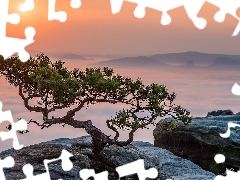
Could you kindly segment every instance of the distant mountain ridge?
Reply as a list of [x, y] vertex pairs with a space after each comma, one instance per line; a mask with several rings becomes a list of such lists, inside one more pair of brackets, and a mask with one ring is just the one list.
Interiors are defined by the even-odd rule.
[[166, 63], [173, 63], [171, 64], [178, 63], [183, 64], [187, 61], [191, 60], [195, 64], [208, 64], [210, 65], [213, 61], [215, 59], [219, 57], [229, 58], [240, 62], [240, 55], [235, 55], [217, 54], [211, 54], [198, 52], [192, 51], [188, 51], [190, 52], [175, 53], [161, 54], [157, 54], [150, 56], [149, 57], [159, 60]]
[[63, 60], [67, 59], [76, 60], [95, 60], [91, 58], [87, 58], [81, 55], [77, 54], [69, 53], [65, 53], [67, 54], [57, 54], [53, 55], [54, 58], [58, 58]]
[[214, 59], [212, 65], [226, 65], [230, 66], [235, 65], [240, 65], [240, 61], [238, 61], [228, 57], [218, 57]]
[[116, 59], [112, 59], [105, 61], [101, 61], [93, 65], [100, 66], [106, 66], [116, 68], [152, 68], [158, 68], [156, 69], [163, 68], [178, 68], [185, 69], [183, 68], [202, 69], [210, 69], [233, 68], [239, 68], [240, 66], [240, 55], [236, 55], [214, 54], [209, 54], [197, 52], [185, 52], [181, 53], [158, 54], [157, 54], [149, 56], [127, 57], [120, 58]]
[[159, 67], [163, 67], [170, 66], [158, 60], [154, 59], [150, 57], [144, 56], [139, 56], [137, 57], [128, 57], [116, 59], [114, 59], [106, 61], [102, 61], [95, 64], [94, 65], [102, 66], [119, 67], [136, 67], [154, 68]]

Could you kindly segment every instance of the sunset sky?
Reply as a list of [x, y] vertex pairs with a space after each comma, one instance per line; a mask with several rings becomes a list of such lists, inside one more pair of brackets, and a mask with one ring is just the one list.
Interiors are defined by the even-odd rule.
[[[213, 18], [215, 13], [220, 9], [210, 3], [205, 3], [199, 13], [199, 17], [205, 18], [208, 22], [206, 28], [202, 30], [197, 29], [187, 15], [183, 6], [168, 12], [172, 18], [172, 22], [166, 26], [161, 25], [160, 21], [162, 13], [158, 11], [146, 8], [146, 17], [140, 19], [136, 18], [133, 14], [136, 4], [124, 2], [121, 11], [117, 14], [113, 15], [111, 11], [110, 0], [82, 0], [82, 6], [78, 9], [74, 9], [70, 7], [70, 0], [61, 1], [57, 0], [56, 7], [56, 11], [66, 11], [68, 15], [67, 21], [63, 23], [55, 20], [51, 21], [47, 21], [47, 0], [35, 0], [35, 10], [27, 12], [20, 12], [18, 7], [24, 0], [15, 1], [11, 0], [10, 5], [9, 13], [16, 12], [21, 15], [21, 22], [17, 25], [8, 24], [7, 29], [7, 35], [17, 37], [24, 38], [24, 29], [28, 26], [32, 26], [36, 29], [35, 42], [26, 49], [31, 52], [39, 52], [40, 50], [44, 52], [71, 52], [83, 54], [100, 54], [145, 55], [160, 53], [191, 51], [195, 51], [211, 53], [239, 54], [240, 38], [240, 34], [232, 38], [232, 34], [239, 20], [227, 14], [225, 21], [221, 23], [216, 22]], [[240, 14], [238, 10], [236, 14]]]
[[[57, 0], [56, 11], [66, 11], [68, 16], [67, 22], [62, 23], [55, 20], [50, 22], [47, 18], [48, 0], [35, 0], [35, 10], [27, 12], [21, 12], [18, 7], [25, 0], [10, 0], [10, 6], [9, 13], [19, 13], [21, 17], [21, 21], [18, 25], [7, 24], [7, 36], [25, 39], [24, 30], [27, 26], [31, 26], [36, 29], [35, 42], [25, 49], [33, 55], [41, 51], [46, 54], [67, 53], [74, 53], [89, 57], [95, 55], [112, 55], [118, 57], [147, 55], [178, 52], [195, 51], [207, 53], [232, 54], [240, 54], [240, 35], [232, 37], [232, 34], [237, 26], [238, 20], [228, 14], [223, 23], [217, 23], [214, 19], [214, 14], [220, 9], [206, 2], [198, 15], [204, 18], [208, 21], [206, 28], [202, 30], [197, 29], [187, 15], [183, 7], [178, 8], [169, 12], [172, 19], [171, 24], [166, 26], [161, 25], [160, 21], [162, 13], [151, 9], [146, 9], [146, 16], [141, 19], [136, 18], [133, 14], [136, 5], [125, 1], [121, 10], [118, 14], [113, 15], [111, 11], [110, 0], [82, 0], [82, 6], [78, 9], [74, 9], [70, 7], [70, 0]], [[237, 71], [223, 72], [200, 72], [197, 74], [190, 72], [183, 73], [164, 71], [139, 71], [134, 69], [131, 71], [120, 69], [116, 71], [125, 76], [129, 76], [134, 79], [141, 77], [144, 83], [148, 84], [154, 81], [160, 84], [165, 84], [171, 92], [177, 92], [177, 102], [186, 108], [191, 110], [193, 116], [206, 116], [208, 111], [220, 109], [232, 109], [235, 113], [239, 112], [239, 99], [232, 95], [231, 90], [232, 85], [236, 82], [240, 84], [240, 76]], [[23, 105], [21, 98], [18, 95], [17, 89], [7, 83], [3, 76], [0, 79], [0, 100], [3, 104], [3, 110], [12, 110], [15, 122], [17, 118], [41, 120], [41, 115], [37, 113], [29, 113]], [[74, 137], [86, 135], [86, 131], [67, 127], [62, 128], [60, 124], [41, 131], [40, 128], [34, 125], [29, 126], [30, 133], [19, 137], [21, 142], [27, 145], [62, 137]], [[109, 131], [106, 127], [105, 120], [115, 113], [122, 106], [96, 105], [96, 108], [81, 112], [77, 115], [77, 119], [91, 119], [95, 125], [101, 128], [104, 132], [109, 133]], [[141, 140], [153, 143], [152, 131], [154, 127], [151, 127], [149, 131], [138, 131], [134, 140]], [[71, 61], [65, 60], [68, 67], [73, 68], [75, 67], [82, 68], [83, 61]], [[12, 147], [11, 140], [1, 142], [0, 150]], [[6, 123], [0, 126], [0, 130], [5, 128]], [[240, 15], [240, 10], [236, 13]]]

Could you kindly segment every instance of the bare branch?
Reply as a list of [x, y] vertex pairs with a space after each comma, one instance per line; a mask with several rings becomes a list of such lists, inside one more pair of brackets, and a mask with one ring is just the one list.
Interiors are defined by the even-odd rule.
[[115, 144], [122, 147], [125, 146], [126, 146], [132, 142], [133, 141], [133, 137], [135, 132], [138, 128], [137, 126], [136, 128], [132, 129], [129, 134], [129, 137], [127, 141], [115, 141]]
[[20, 83], [19, 79], [17, 79], [19, 87], [19, 94], [22, 99], [23, 99], [25, 107], [31, 112], [32, 111], [39, 112], [43, 112], [43, 108], [41, 107], [33, 107], [29, 105], [29, 99], [32, 99], [30, 98], [26, 98], [23, 93], [23, 90], [22, 83]]

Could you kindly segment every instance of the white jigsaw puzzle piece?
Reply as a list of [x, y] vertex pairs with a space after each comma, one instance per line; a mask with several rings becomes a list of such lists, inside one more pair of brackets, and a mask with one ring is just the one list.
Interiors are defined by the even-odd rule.
[[216, 176], [214, 180], [239, 180], [240, 178], [240, 171], [236, 172], [230, 170], [226, 170], [226, 176], [218, 175]]
[[[34, 42], [35, 30], [33, 27], [28, 27], [25, 29], [25, 33], [26, 39], [20, 39], [16, 38], [6, 37], [6, 24], [9, 23], [13, 24], [17, 24], [20, 22], [20, 18], [19, 14], [16, 13], [12, 14], [8, 14], [8, 12], [9, 0], [1, 0], [0, 3], [0, 43], [1, 41], [0, 48], [0, 54], [6, 59], [15, 53], [18, 53], [20, 60], [24, 62], [28, 60], [30, 57], [29, 53], [25, 51], [25, 47], [33, 43]], [[66, 12], [62, 11], [56, 12], [55, 10], [56, 0], [48, 0], [48, 19], [49, 21], [54, 20], [58, 20], [61, 22], [65, 22], [67, 18], [67, 16]], [[19, 9], [24, 12], [25, 11], [29, 11], [34, 9], [34, 0], [25, 0], [25, 2], [19, 6]], [[72, 8], [79, 8], [81, 5], [81, 0], [71, 0], [70, 4]]]
[[[183, 1], [185, 0], [167, 0], [169, 1], [161, 0], [125, 0], [125, 1], [137, 4], [137, 6], [134, 11], [134, 13], [135, 17], [139, 18], [143, 18], [144, 17], [146, 12], [145, 9], [145, 8], [149, 8], [163, 12], [161, 22], [162, 25], [166, 25], [170, 23], [171, 22], [171, 18], [168, 14], [167, 11], [174, 9], [183, 5]], [[120, 11], [124, 0], [111, 0], [112, 13], [115, 14], [119, 12]]]
[[[34, 176], [33, 173], [33, 166], [31, 164], [27, 164], [25, 165], [24, 165], [22, 169], [24, 174], [25, 174], [27, 178], [24, 179], [27, 180], [51, 180], [50, 175], [48, 170], [46, 173], [44, 173]], [[22, 180], [24, 180], [23, 178]]]
[[[218, 175], [216, 176], [214, 180], [239, 180], [240, 178], [240, 170], [236, 172], [226, 169], [226, 176]], [[225, 160], [225, 156], [221, 154], [217, 154], [223, 157], [222, 158], [224, 159], [223, 163]], [[216, 154], [215, 158], [217, 156]], [[218, 163], [216, 160], [215, 161]]]
[[82, 169], [79, 173], [80, 177], [84, 180], [86, 180], [90, 177], [93, 177], [94, 179], [95, 180], [108, 180], [108, 172], [106, 171], [99, 173], [96, 174], [94, 170], [92, 169]]
[[[140, 159], [133, 162], [117, 167], [116, 170], [118, 172], [119, 176], [119, 178], [134, 174], [137, 174], [139, 179], [140, 180], [144, 180], [147, 178], [157, 178], [158, 174], [158, 171], [154, 168], [150, 168], [152, 169], [145, 170], [144, 165], [144, 160], [142, 159]], [[96, 174], [94, 170], [92, 169], [84, 169], [79, 172], [80, 177], [84, 180], [86, 180], [90, 177], [92, 177], [96, 180], [108, 180], [108, 172], [106, 171], [99, 173]]]
[[235, 36], [239, 33], [240, 29], [240, 19], [236, 14], [237, 9], [240, 7], [240, 1], [238, 0], [183, 0], [110, 0], [111, 4], [112, 12], [114, 14], [118, 13], [121, 10], [123, 2], [125, 1], [137, 4], [137, 6], [134, 12], [135, 17], [139, 18], [143, 18], [145, 15], [145, 8], [149, 8], [163, 12], [162, 13], [161, 24], [163, 25], [167, 25], [171, 22], [171, 18], [168, 13], [168, 11], [183, 6], [185, 9], [188, 16], [192, 21], [197, 28], [200, 29], [204, 29], [207, 23], [205, 19], [197, 16], [202, 7], [205, 2], [208, 2], [220, 8], [220, 9], [215, 15], [214, 19], [218, 22], [223, 22], [225, 18], [226, 14], [230, 14], [239, 20], [239, 22], [233, 34], [233, 36]]
[[0, 123], [5, 121], [9, 121], [11, 124], [11, 130], [7, 132], [0, 132], [0, 137], [3, 141], [9, 139], [13, 138], [13, 145], [14, 149], [18, 150], [22, 148], [23, 146], [24, 145], [20, 145], [18, 139], [17, 135], [17, 131], [22, 131], [27, 129], [27, 122], [23, 119], [22, 119], [15, 123], [13, 120], [11, 111], [8, 110], [8, 111], [3, 112], [2, 109], [2, 104], [0, 101]]
[[204, 0], [193, 0], [195, 1], [189, 0], [185, 0], [184, 5], [184, 7], [186, 11], [188, 16], [192, 21], [195, 26], [199, 29], [204, 29], [206, 26], [207, 22], [204, 18], [198, 17], [198, 14], [202, 7], [205, 2]]
[[[206, 23], [206, 21], [202, 18], [197, 17], [197, 15], [199, 11], [204, 3], [204, 0], [193, 0], [195, 1], [189, 0], [139, 0], [124, 0], [126, 1], [137, 4], [137, 6], [134, 12], [135, 17], [139, 18], [143, 18], [145, 15], [145, 8], [149, 8], [163, 12], [162, 13], [161, 24], [163, 25], [167, 25], [171, 22], [171, 18], [168, 14], [168, 11], [172, 10], [179, 7], [184, 6], [189, 17], [192, 20], [196, 27], [201, 29], [205, 27]], [[114, 14], [118, 13], [121, 9], [123, 2], [123, 0], [111, 0], [112, 12]]]
[[[61, 22], [65, 22], [67, 19], [67, 13], [64, 11], [60, 11], [56, 12], [55, 9], [56, 4], [56, 0], [48, 0], [48, 19], [49, 21], [56, 20], [60, 21]], [[71, 0], [70, 4], [72, 8], [79, 8], [81, 5], [81, 0]]]
[[237, 8], [238, 9], [240, 6], [240, 1], [238, 0], [206, 0], [210, 3], [220, 8], [220, 10], [216, 13], [214, 17], [215, 21], [219, 22], [223, 22], [225, 20], [226, 14], [229, 14], [238, 19], [240, 18], [236, 15]]
[[70, 4], [72, 8], [76, 9], [81, 7], [81, 0], [71, 0], [71, 3]]
[[236, 36], [239, 33], [240, 29], [240, 19], [236, 14], [237, 9], [240, 7], [240, 1], [238, 0], [206, 0], [210, 3], [220, 8], [220, 10], [216, 13], [214, 17], [215, 21], [219, 22], [223, 22], [225, 20], [226, 14], [229, 14], [236, 18], [239, 22], [232, 35], [232, 36]]
[[56, 0], [49, 0], [48, 3], [48, 19], [49, 21], [56, 20], [60, 21], [61, 22], [65, 22], [67, 20], [67, 16], [66, 12], [62, 11], [60, 11], [56, 12], [55, 10]]
[[3, 168], [9, 168], [13, 167], [15, 163], [13, 158], [10, 156], [6, 157], [6, 158], [2, 160], [0, 158], [0, 180], [5, 180], [5, 176], [3, 170]]
[[34, 9], [34, 0], [25, 0], [25, 2], [19, 6], [20, 11], [25, 12], [26, 11], [30, 11]]
[[138, 176], [139, 180], [145, 180], [147, 178], [151, 178], [153, 179], [158, 177], [158, 173], [157, 169], [153, 168], [146, 170], [144, 166], [144, 160], [142, 159], [140, 159], [138, 160], [116, 168], [117, 173], [118, 171], [119, 177], [123, 177], [128, 175], [135, 174], [135, 172]]
[[230, 128], [240, 127], [240, 124], [235, 123], [231, 122], [228, 122], [228, 128], [226, 132], [226, 133], [221, 134], [220, 132], [220, 136], [223, 138], [228, 138], [230, 136], [231, 132]]
[[31, 164], [27, 164], [22, 167], [23, 171], [26, 176], [26, 178], [21, 180], [51, 180], [49, 171], [48, 164], [55, 161], [62, 160], [62, 168], [64, 171], [68, 171], [72, 169], [73, 168], [73, 164], [69, 158], [73, 156], [73, 155], [66, 150], [62, 150], [62, 152], [59, 158], [49, 160], [45, 159], [44, 161], [44, 165], [46, 169], [46, 172], [35, 176], [33, 174], [33, 166]]
[[231, 89], [232, 93], [233, 94], [239, 96], [240, 96], [240, 87], [236, 82], [232, 87], [232, 91]]
[[[239, 180], [240, 178], [240, 170], [236, 172], [226, 169], [226, 176], [218, 175], [217, 175], [214, 180]], [[230, 122], [228, 122], [228, 128], [226, 132], [224, 133], [220, 133], [220, 135], [222, 138], [226, 138], [230, 137], [231, 133], [231, 128], [233, 128], [240, 127], [240, 125], [236, 123]], [[225, 155], [221, 154], [216, 154], [214, 158], [215, 162], [219, 164], [220, 163], [224, 163], [225, 161]], [[232, 88], [232, 93], [235, 95], [240, 95], [240, 86], [236, 83], [235, 83]], [[221, 20], [223, 19], [218, 19]], [[223, 18], [222, 16], [221, 18]]]
[[22, 39], [6, 37], [6, 24], [9, 23], [14, 24], [18, 24], [20, 21], [20, 17], [17, 13], [11, 14], [9, 16], [8, 12], [9, 0], [1, 0], [0, 3], [0, 43], [1, 41], [0, 48], [0, 53], [4, 58], [5, 59], [14, 54], [14, 53], [18, 53], [19, 54], [19, 58], [24, 62], [28, 60], [30, 56], [25, 50], [25, 47], [34, 42], [33, 38], [35, 34], [35, 29], [32, 27], [28, 27], [25, 29], [25, 33], [26, 39]]

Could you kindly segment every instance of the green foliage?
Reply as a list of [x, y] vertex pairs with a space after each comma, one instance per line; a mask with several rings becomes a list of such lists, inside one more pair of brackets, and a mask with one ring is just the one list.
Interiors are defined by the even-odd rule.
[[164, 125], [164, 129], [171, 132], [172, 131], [178, 127], [179, 126], [177, 122], [174, 120], [172, 120], [170, 121], [165, 124]]
[[[153, 83], [147, 86], [142, 83], [141, 79], [133, 80], [131, 78], [115, 75], [112, 69], [106, 67], [102, 68], [86, 68], [85, 71], [75, 69], [71, 71], [64, 67], [64, 62], [60, 61], [52, 62], [49, 57], [41, 53], [34, 58], [31, 57], [27, 62], [23, 63], [16, 57], [8, 58], [8, 60], [0, 59], [0, 74], [5, 76], [8, 82], [13, 85], [20, 88], [25, 97], [24, 101], [33, 99], [34, 98], [41, 98], [32, 110], [43, 113], [45, 119], [48, 118], [48, 113], [60, 109], [72, 107], [77, 107], [73, 110], [79, 111], [82, 107], [101, 102], [107, 102], [112, 104], [121, 103], [132, 106], [131, 108], [117, 112], [115, 117], [112, 117], [109, 121], [112, 126], [122, 129], [131, 129], [146, 128], [148, 124], [155, 124], [156, 118], [171, 115], [182, 121], [186, 125], [190, 124], [192, 119], [189, 111], [178, 105], [172, 104], [176, 97], [176, 93], [169, 93], [167, 89], [164, 85], [160, 85]], [[143, 117], [138, 117], [138, 114], [143, 112], [149, 112], [149, 116]], [[169, 131], [176, 127], [176, 124], [169, 124]], [[72, 112], [72, 116], [76, 115]], [[25, 101], [25, 106], [27, 106]]]
[[179, 119], [181, 119], [181, 120], [184, 124], [185, 125], [189, 125], [191, 123], [192, 119], [192, 117], [189, 117], [190, 113], [189, 111], [185, 109], [178, 105], [175, 107], [174, 108], [174, 113], [176, 113], [176, 117]]

